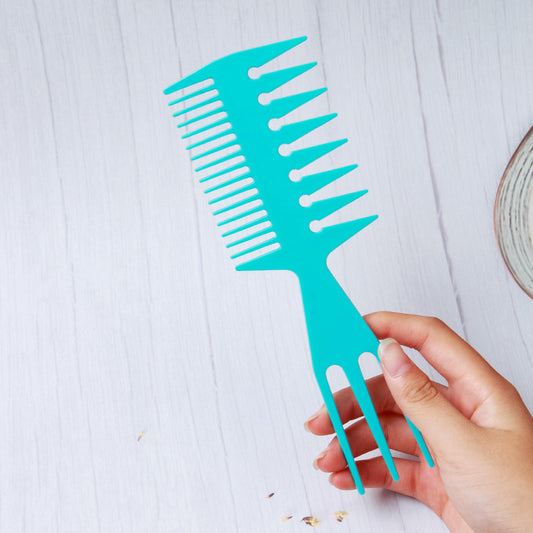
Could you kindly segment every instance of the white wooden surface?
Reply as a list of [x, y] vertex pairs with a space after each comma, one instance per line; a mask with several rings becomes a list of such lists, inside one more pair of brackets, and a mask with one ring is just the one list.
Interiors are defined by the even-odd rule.
[[[0, 5], [0, 528], [1, 532], [287, 532], [308, 530], [299, 518], [312, 514], [321, 520], [320, 532], [445, 532], [441, 521], [417, 501], [373, 490], [365, 496], [338, 492], [310, 464], [328, 441], [304, 433], [302, 423], [321, 403], [311, 370], [301, 305], [295, 280], [288, 274], [234, 272], [175, 128], [162, 89], [215, 58], [241, 49], [306, 34], [310, 40], [286, 56], [287, 64], [318, 59], [321, 65], [302, 80], [302, 87], [329, 86], [328, 94], [310, 105], [309, 117], [331, 109], [340, 117], [324, 129], [323, 138], [350, 138], [326, 163], [359, 163], [359, 169], [330, 191], [368, 186], [370, 194], [348, 209], [348, 216], [380, 213], [380, 219], [333, 255], [331, 266], [362, 313], [383, 309], [438, 315], [465, 336], [501, 372], [515, 383], [532, 408], [533, 304], [506, 272], [493, 235], [492, 209], [498, 182], [511, 154], [533, 122], [533, 4], [529, 1], [408, 1], [213, 0], [133, 1], [1, 0]], [[350, 514], [341, 525], [332, 516], [341, 508]]]

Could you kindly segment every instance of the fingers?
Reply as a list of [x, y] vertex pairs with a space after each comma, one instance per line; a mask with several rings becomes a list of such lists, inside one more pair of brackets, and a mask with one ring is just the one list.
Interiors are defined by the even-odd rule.
[[[449, 499], [444, 488], [439, 472], [435, 469], [430, 468], [423, 462], [418, 462], [413, 460], [396, 458], [395, 462], [399, 475], [399, 481], [393, 480], [387, 467], [381, 457], [357, 461], [356, 463], [363, 485], [367, 488], [383, 488], [414, 498], [427, 505], [448, 524], [461, 524], [463, 527], [450, 529], [454, 531], [472, 531], [466, 525], [453, 506], [448, 507], [449, 511], [445, 514]], [[330, 474], [330, 484], [342, 490], [354, 490], [355, 486], [353, 479], [348, 469]]]
[[484, 383], [486, 388], [490, 387], [494, 380], [502, 380], [501, 376], [467, 343], [440, 320], [435, 318], [388, 312], [378, 312], [364, 316], [365, 320], [379, 339], [391, 337], [397, 340], [400, 344], [417, 349], [448, 381], [450, 385], [457, 381], [467, 380], [471, 382]]
[[[415, 498], [417, 497], [417, 485], [421, 463], [407, 459], [395, 459], [395, 463], [399, 474], [399, 480], [395, 482], [392, 478], [390, 473], [382, 458], [378, 457], [370, 459], [357, 461], [356, 464], [364, 486], [367, 488], [385, 488]], [[337, 488], [343, 490], [352, 490], [356, 488], [352, 477], [348, 469], [330, 474], [330, 483]]]
[[[366, 381], [367, 387], [377, 414], [381, 414], [386, 412], [401, 413], [400, 409], [396, 403], [386, 383], [383, 375], [378, 375]], [[343, 425], [364, 415], [350, 387], [337, 391], [334, 395], [335, 403]], [[334, 430], [325, 406], [323, 406], [318, 412], [307, 420], [304, 425], [305, 429], [316, 435], [326, 435], [333, 434]], [[433, 383], [443, 394], [447, 395], [447, 388], [439, 383]]]
[[[419, 455], [419, 450], [413, 434], [410, 430], [405, 419], [402, 415], [391, 413], [386, 413], [380, 416], [380, 423], [390, 448], [399, 451], [412, 455]], [[378, 448], [375, 440], [366, 421], [362, 419], [349, 426], [346, 430], [346, 434], [354, 457], [357, 457], [363, 454]], [[333, 472], [343, 470], [346, 466], [346, 462], [340, 446], [335, 437], [328, 446], [317, 458], [314, 463], [315, 467], [325, 472]]]
[[470, 421], [461, 414], [434, 385], [429, 379], [407, 356], [399, 344], [393, 339], [387, 339], [379, 344], [379, 352], [385, 379], [393, 397], [402, 411], [418, 428], [428, 443], [435, 451], [437, 455], [465, 446], [471, 435], [473, 426]]
[[[366, 381], [367, 387], [377, 413], [388, 411], [400, 412], [385, 382], [383, 375], [379, 375]], [[363, 416], [362, 412], [351, 388], [347, 387], [334, 393], [334, 397], [336, 406], [343, 424]], [[317, 435], [326, 435], [335, 433], [325, 406], [323, 406], [318, 412], [307, 420], [304, 427], [309, 431]]]

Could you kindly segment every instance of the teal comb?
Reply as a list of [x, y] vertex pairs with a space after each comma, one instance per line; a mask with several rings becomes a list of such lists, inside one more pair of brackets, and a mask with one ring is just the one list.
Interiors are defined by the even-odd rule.
[[[260, 95], [273, 91], [316, 65], [311, 63], [264, 74], [255, 79], [250, 76], [250, 68], [260, 67], [304, 41], [306, 36], [231, 54], [211, 63], [166, 89], [165, 95], [196, 85], [193, 90], [168, 103], [172, 105], [186, 102], [187, 107], [175, 113], [175, 117], [193, 112], [193, 117], [178, 124], [178, 128], [194, 125], [182, 138], [196, 138], [186, 149], [201, 149], [190, 160], [203, 162], [194, 170], [210, 172], [199, 180], [209, 185], [205, 192], [217, 194], [208, 202], [217, 206], [213, 214], [222, 216], [217, 225], [226, 229], [222, 236], [233, 238], [226, 247], [239, 250], [230, 257], [245, 260], [236, 266], [236, 270], [290, 270], [298, 276], [303, 300], [314, 372], [327, 409], [358, 491], [363, 495], [364, 489], [327, 380], [326, 371], [335, 364], [343, 369], [394, 480], [398, 480], [398, 474], [357, 360], [360, 355], [369, 352], [377, 357], [378, 341], [327, 267], [327, 257], [335, 249], [378, 217], [372, 216], [323, 228], [315, 233], [310, 227], [312, 222], [323, 218], [365, 194], [364, 190], [315, 202], [305, 207], [300, 204], [301, 196], [311, 194], [356, 168], [352, 165], [306, 176], [296, 182], [289, 178], [289, 172], [304, 167], [345, 143], [345, 139], [293, 151], [288, 155], [280, 155], [280, 146], [291, 143], [334, 118], [336, 113], [286, 125], [274, 131], [269, 125], [271, 120], [280, 118], [323, 93], [325, 88], [276, 99], [267, 104], [259, 103]], [[429, 465], [433, 467], [433, 461], [419, 430], [407, 421]]]

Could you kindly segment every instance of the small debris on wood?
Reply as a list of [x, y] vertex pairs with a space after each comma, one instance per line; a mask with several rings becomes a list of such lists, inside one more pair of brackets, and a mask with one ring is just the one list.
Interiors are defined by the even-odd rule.
[[338, 511], [333, 514], [338, 522], [342, 522], [344, 519], [348, 514], [346, 511]]
[[282, 522], [286, 522], [291, 519], [293, 518], [292, 514], [291, 516], [282, 516], [281, 520]]
[[265, 499], [269, 499], [273, 497], [275, 493], [273, 492], [269, 494], [265, 497]]
[[141, 432], [138, 437], [137, 440], [138, 441], [140, 441], [144, 436], [146, 432], [145, 431], [141, 431]]
[[309, 516], [302, 518], [301, 522], [302, 521], [304, 522], [308, 525], [312, 527], [318, 527], [320, 523], [318, 519], [314, 517], [310, 516]]

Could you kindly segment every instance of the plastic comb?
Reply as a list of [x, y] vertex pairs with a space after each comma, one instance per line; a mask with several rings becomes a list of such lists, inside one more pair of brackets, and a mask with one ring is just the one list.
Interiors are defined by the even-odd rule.
[[[336, 117], [331, 114], [282, 126], [277, 131], [268, 126], [271, 120], [280, 118], [325, 92], [325, 88], [276, 99], [267, 104], [260, 103], [260, 95], [273, 91], [316, 65], [311, 63], [263, 74], [255, 79], [250, 76], [250, 69], [260, 67], [304, 41], [306, 36], [239, 52], [219, 59], [165, 89], [165, 95], [197, 86], [168, 104], [172, 105], [184, 103], [186, 107], [176, 112], [175, 117], [190, 116], [177, 127], [192, 126], [182, 137], [194, 140], [188, 147], [193, 161], [200, 163], [195, 171], [209, 171], [199, 180], [208, 184], [205, 192], [216, 195], [208, 202], [214, 205], [219, 224], [224, 230], [222, 237], [232, 237], [227, 247], [237, 251], [230, 257], [244, 260], [236, 266], [236, 270], [291, 270], [298, 276], [302, 294], [314, 372], [330, 417], [358, 491], [363, 495], [364, 489], [325, 374], [329, 367], [336, 365], [343, 369], [384, 459], [394, 480], [398, 480], [398, 473], [367, 389], [358, 361], [359, 355], [369, 352], [377, 356], [378, 341], [327, 267], [327, 257], [336, 248], [372, 222], [377, 216], [362, 218], [312, 231], [309, 225], [316, 220], [320, 220], [365, 194], [365, 190], [314, 202], [308, 206], [300, 205], [301, 196], [311, 194], [356, 168], [352, 165], [306, 176], [297, 182], [288, 178], [291, 171], [301, 169], [345, 143], [344, 139], [293, 151], [288, 155], [281, 155], [279, 146], [289, 144]], [[420, 432], [407, 420], [428, 463], [434, 465]]]

